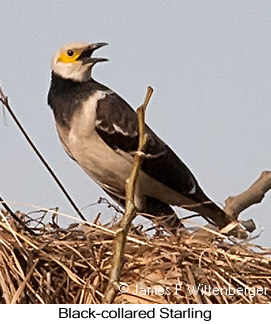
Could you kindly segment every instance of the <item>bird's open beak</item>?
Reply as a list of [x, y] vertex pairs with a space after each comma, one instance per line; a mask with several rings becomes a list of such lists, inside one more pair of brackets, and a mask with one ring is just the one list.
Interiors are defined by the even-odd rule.
[[77, 59], [78, 60], [80, 60], [84, 63], [82, 64], [87, 64], [91, 63], [93, 65], [99, 62], [104, 62], [109, 60], [105, 58], [99, 58], [91, 57], [94, 51], [104, 46], [108, 45], [108, 43], [104, 43], [100, 42], [102, 43], [97, 43], [91, 44], [85, 48]]

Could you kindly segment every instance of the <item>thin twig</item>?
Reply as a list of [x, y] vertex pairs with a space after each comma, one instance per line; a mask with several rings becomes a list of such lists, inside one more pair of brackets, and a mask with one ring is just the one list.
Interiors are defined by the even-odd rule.
[[10, 216], [18, 222], [25, 230], [31, 234], [36, 236], [37, 234], [26, 225], [24, 221], [19, 218], [11, 209], [7, 204], [1, 197], [0, 195], [0, 201], [2, 205], [5, 209], [10, 215]]
[[132, 171], [130, 176], [126, 182], [126, 200], [125, 213], [121, 221], [120, 227], [117, 231], [114, 241], [114, 252], [112, 262], [112, 266], [108, 285], [105, 293], [103, 303], [113, 303], [119, 289], [119, 285], [121, 273], [123, 266], [123, 261], [125, 248], [127, 237], [131, 224], [137, 213], [137, 209], [134, 202], [137, 178], [144, 156], [143, 150], [147, 139], [146, 135], [144, 131], [145, 127], [145, 112], [149, 101], [153, 92], [153, 88], [148, 87], [146, 96], [144, 101], [142, 105], [137, 109], [137, 113], [139, 126], [139, 139], [138, 150], [135, 155], [134, 163]]
[[[16, 202], [7, 201], [8, 204], [13, 204], [17, 205], [26, 206], [38, 209], [40, 211], [42, 211], [56, 214], [60, 216], [66, 217], [68, 219], [76, 221], [86, 225], [89, 227], [92, 227], [99, 230], [103, 233], [106, 233], [115, 236], [117, 232], [104, 226], [93, 223], [83, 220], [81, 220], [74, 216], [61, 212], [50, 209], [44, 207], [31, 204]], [[147, 244], [143, 240], [139, 240], [133, 237], [129, 236], [126, 238], [130, 241], [140, 245], [145, 245]]]
[[86, 219], [83, 215], [78, 207], [65, 188], [48, 163], [45, 159], [41, 154], [27, 133], [20, 122], [19, 121], [8, 102], [8, 98], [0, 87], [0, 100], [1, 102], [10, 114], [16, 124], [29, 144], [45, 167], [50, 174], [53, 178], [65, 196], [79, 216], [82, 219], [86, 221]]

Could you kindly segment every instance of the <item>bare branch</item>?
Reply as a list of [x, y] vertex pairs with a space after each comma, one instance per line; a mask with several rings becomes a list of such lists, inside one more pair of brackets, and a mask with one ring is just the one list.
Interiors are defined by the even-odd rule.
[[145, 112], [149, 101], [153, 92], [152, 88], [148, 86], [147, 93], [145, 99], [143, 103], [137, 110], [138, 119], [139, 127], [139, 143], [138, 150], [135, 155], [133, 168], [130, 176], [126, 182], [126, 202], [125, 213], [121, 221], [120, 227], [117, 231], [114, 241], [114, 252], [112, 262], [112, 266], [108, 285], [105, 293], [103, 303], [113, 303], [119, 289], [119, 284], [121, 273], [123, 266], [123, 262], [126, 240], [131, 224], [137, 213], [137, 209], [134, 202], [135, 191], [137, 178], [144, 156], [143, 150], [146, 142], [146, 135], [144, 131], [145, 125]]
[[[271, 171], [263, 171], [260, 176], [247, 190], [240, 194], [236, 196], [231, 196], [226, 199], [225, 203], [225, 207], [224, 212], [235, 219], [237, 219], [240, 213], [249, 207], [254, 204], [260, 203], [264, 197], [267, 191], [271, 190]], [[244, 223], [243, 225], [247, 227]]]

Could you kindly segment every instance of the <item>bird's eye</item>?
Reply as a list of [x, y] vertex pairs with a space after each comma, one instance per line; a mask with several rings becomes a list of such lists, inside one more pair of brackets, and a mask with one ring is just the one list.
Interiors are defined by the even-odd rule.
[[74, 51], [70, 50], [68, 50], [67, 53], [67, 55], [71, 57], [72, 56], [74, 55]]

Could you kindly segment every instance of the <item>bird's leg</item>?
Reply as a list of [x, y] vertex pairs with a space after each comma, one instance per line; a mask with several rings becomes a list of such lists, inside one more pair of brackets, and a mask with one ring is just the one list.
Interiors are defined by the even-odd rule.
[[176, 235], [181, 233], [184, 229], [184, 227], [181, 220], [174, 211], [171, 207], [171, 206], [154, 198], [150, 197], [146, 197], [146, 204], [145, 209], [141, 216], [143, 216], [149, 219], [157, 225], [167, 231], [168, 233]]

